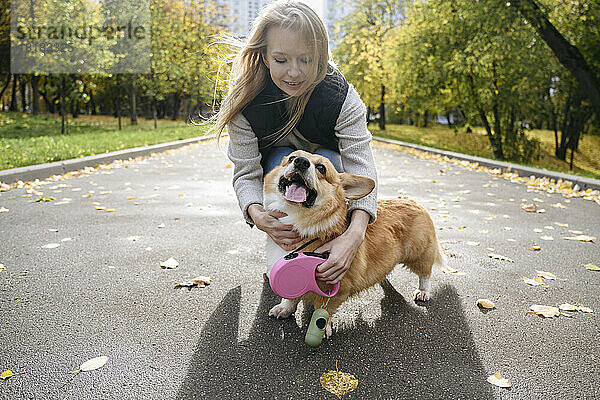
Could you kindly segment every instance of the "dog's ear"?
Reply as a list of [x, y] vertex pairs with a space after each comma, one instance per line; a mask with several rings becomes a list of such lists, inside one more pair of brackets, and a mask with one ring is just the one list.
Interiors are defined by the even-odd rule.
[[370, 178], [360, 176], [348, 173], [341, 173], [340, 176], [341, 183], [345, 193], [345, 197], [349, 200], [354, 200], [359, 199], [368, 195], [375, 187], [375, 181]]

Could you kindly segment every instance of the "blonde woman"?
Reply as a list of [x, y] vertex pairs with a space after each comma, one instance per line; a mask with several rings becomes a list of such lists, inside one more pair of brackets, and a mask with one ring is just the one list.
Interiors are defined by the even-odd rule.
[[[370, 146], [371, 135], [366, 126], [366, 109], [355, 89], [329, 62], [328, 39], [324, 25], [316, 13], [304, 3], [293, 1], [278, 1], [265, 7], [255, 21], [249, 37], [234, 59], [231, 79], [233, 83], [216, 117], [216, 130], [219, 137], [226, 126], [230, 135], [228, 155], [234, 165], [233, 185], [242, 211], [248, 224], [265, 232], [282, 250], [291, 251], [301, 245], [301, 239], [293, 227], [279, 221], [285, 214], [263, 209], [263, 176], [280, 163], [283, 157], [298, 149], [320, 154], [330, 159], [337, 170], [369, 177], [376, 180], [376, 171]], [[350, 224], [345, 233], [320, 247], [316, 252], [330, 252], [329, 258], [318, 267], [317, 278], [327, 283], [338, 283], [351, 264], [364, 237], [367, 225], [376, 219], [376, 190], [370, 196], [349, 203]], [[287, 317], [291, 311], [275, 315], [279, 317]]]

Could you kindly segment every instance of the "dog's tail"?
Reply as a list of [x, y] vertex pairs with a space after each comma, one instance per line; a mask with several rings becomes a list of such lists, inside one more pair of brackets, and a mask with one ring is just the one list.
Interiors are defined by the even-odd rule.
[[436, 252], [434, 258], [433, 266], [439, 268], [443, 268], [445, 264], [444, 251], [442, 247], [436, 234], [434, 246], [437, 246]]

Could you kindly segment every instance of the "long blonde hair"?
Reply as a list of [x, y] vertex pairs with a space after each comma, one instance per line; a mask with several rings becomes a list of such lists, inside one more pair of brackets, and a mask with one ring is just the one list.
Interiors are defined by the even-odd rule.
[[299, 1], [285, 0], [280, 0], [265, 6], [253, 22], [250, 33], [246, 42], [242, 44], [231, 39], [228, 43], [238, 48], [233, 60], [229, 90], [214, 118], [215, 124], [213, 129], [217, 134], [218, 140], [229, 122], [250, 102], [263, 90], [268, 80], [269, 72], [261, 57], [266, 54], [267, 42], [267, 32], [273, 27], [279, 27], [300, 33], [305, 38], [312, 60], [306, 79], [300, 89], [302, 95], [293, 97], [289, 120], [283, 128], [264, 138], [273, 143], [291, 131], [301, 119], [311, 94], [316, 85], [323, 80], [326, 74], [329, 57], [327, 33], [323, 23], [317, 14], [307, 5]]

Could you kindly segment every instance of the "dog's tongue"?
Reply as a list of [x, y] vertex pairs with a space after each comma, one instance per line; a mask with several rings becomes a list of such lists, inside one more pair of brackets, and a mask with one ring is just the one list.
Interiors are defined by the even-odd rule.
[[307, 195], [306, 189], [304, 186], [293, 183], [287, 187], [284, 198], [289, 201], [301, 203], [306, 201]]

